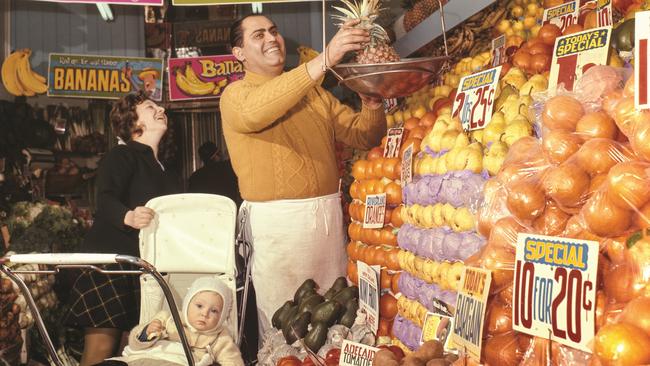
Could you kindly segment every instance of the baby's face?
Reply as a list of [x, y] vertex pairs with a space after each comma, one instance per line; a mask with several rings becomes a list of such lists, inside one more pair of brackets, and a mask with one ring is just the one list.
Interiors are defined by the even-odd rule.
[[188, 321], [192, 327], [199, 331], [213, 330], [216, 327], [220, 319], [223, 306], [223, 298], [215, 292], [209, 291], [198, 292], [191, 300], [187, 312]]

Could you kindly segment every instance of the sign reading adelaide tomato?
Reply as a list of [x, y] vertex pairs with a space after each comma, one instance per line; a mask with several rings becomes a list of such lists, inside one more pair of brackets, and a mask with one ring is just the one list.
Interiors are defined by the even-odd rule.
[[343, 340], [341, 347], [341, 355], [338, 366], [349, 366], [372, 365], [375, 355], [379, 350], [379, 348], [351, 341], [347, 340]]
[[558, 37], [555, 42], [551, 67], [550, 71], [548, 88], [549, 92], [554, 93], [561, 84], [566, 91], [573, 91], [574, 84], [577, 79], [592, 66], [597, 65], [606, 65], [611, 35], [611, 26], [591, 29], [586, 31]]
[[459, 89], [453, 104], [453, 117], [459, 116], [463, 127], [467, 131], [481, 129], [486, 127], [492, 116], [495, 94], [501, 70], [501, 65], [497, 67], [466, 76], [460, 80]]
[[595, 334], [596, 286], [599, 242], [520, 233], [517, 240], [513, 298], [513, 329], [527, 334], [552, 340], [591, 353], [589, 345]]
[[553, 7], [544, 10], [543, 19], [543, 24], [554, 24], [558, 26], [562, 32], [571, 25], [578, 23], [579, 11], [578, 0], [576, 0]]
[[645, 109], [650, 108], [649, 87], [648, 79], [650, 72], [650, 63], [648, 60], [650, 57], [650, 48], [647, 46], [650, 38], [650, 11], [644, 11], [635, 13], [635, 64], [634, 68], [635, 72], [635, 107], [638, 109]]

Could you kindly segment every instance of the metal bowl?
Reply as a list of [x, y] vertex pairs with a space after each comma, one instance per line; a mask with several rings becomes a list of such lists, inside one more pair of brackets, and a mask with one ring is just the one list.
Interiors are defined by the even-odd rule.
[[395, 62], [376, 64], [363, 64], [349, 63], [337, 65], [331, 68], [333, 72], [342, 84], [356, 92], [372, 96], [387, 99], [407, 96], [420, 89], [425, 85], [430, 83], [441, 74], [450, 57], [446, 56], [439, 57], [428, 57], [405, 59]]

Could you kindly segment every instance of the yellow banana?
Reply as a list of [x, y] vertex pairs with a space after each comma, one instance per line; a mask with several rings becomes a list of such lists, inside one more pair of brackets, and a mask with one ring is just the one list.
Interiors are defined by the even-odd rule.
[[34, 77], [35, 78], [40, 82], [46, 84], [47, 84], [47, 79], [43, 76], [32, 70], [31, 72]]
[[20, 96], [26, 94], [19, 82], [17, 78], [17, 62], [21, 57], [23, 53], [21, 50], [17, 50], [6, 58], [2, 65], [1, 72], [2, 81], [5, 88], [8, 92], [16, 96]]
[[203, 83], [203, 81], [199, 79], [192, 67], [190, 63], [187, 63], [185, 69], [185, 77], [186, 77], [188, 81], [194, 84], [199, 84]]
[[213, 92], [215, 88], [215, 84], [211, 82], [212, 83], [203, 83], [203, 85], [190, 82], [178, 69], [175, 74], [176, 76], [176, 84], [185, 94], [190, 95], [195, 95], [200, 96], [209, 94]]
[[222, 89], [227, 85], [229, 79], [225, 78], [216, 83], [216, 86], [213, 92], [212, 93], [213, 95], [217, 95], [221, 93]]
[[47, 85], [35, 78], [30, 66], [29, 59], [31, 55], [31, 50], [25, 48], [25, 51], [21, 57], [17, 62], [17, 68], [18, 78], [20, 83], [25, 91], [25, 95], [32, 96], [28, 94], [31, 94], [33, 95], [37, 93], [40, 94], [47, 92]]

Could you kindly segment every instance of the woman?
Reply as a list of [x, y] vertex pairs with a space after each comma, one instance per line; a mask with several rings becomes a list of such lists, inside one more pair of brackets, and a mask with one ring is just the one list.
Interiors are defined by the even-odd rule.
[[[138, 256], [138, 238], [139, 230], [149, 225], [155, 213], [144, 205], [152, 198], [177, 192], [176, 185], [157, 158], [160, 141], [167, 129], [167, 120], [164, 109], [148, 99], [144, 92], [128, 95], [116, 102], [110, 114], [110, 121], [115, 134], [124, 142], [114, 148], [102, 159], [97, 176], [97, 209], [95, 220], [84, 241], [82, 251], [94, 253], [114, 253]], [[92, 270], [85, 270], [75, 282], [70, 298], [73, 303], [68, 318], [68, 324], [84, 328], [84, 350], [81, 361], [82, 366], [95, 364], [117, 354], [123, 336], [138, 323], [139, 311], [139, 281], [136, 275], [104, 275]], [[122, 265], [111, 265], [108, 269], [123, 269]]]

